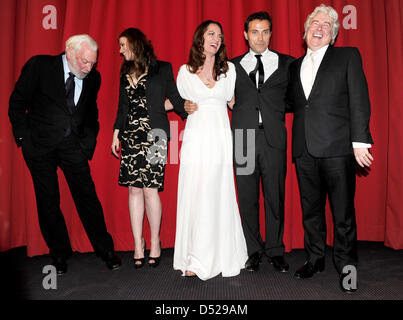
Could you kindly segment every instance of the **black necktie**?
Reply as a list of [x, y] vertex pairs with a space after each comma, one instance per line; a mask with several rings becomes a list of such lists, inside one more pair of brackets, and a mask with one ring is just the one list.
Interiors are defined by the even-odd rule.
[[74, 100], [75, 84], [74, 77], [75, 77], [73, 73], [69, 72], [69, 76], [66, 82], [66, 95], [67, 105], [69, 109], [70, 113], [74, 113], [73, 112], [75, 105]]
[[[66, 91], [66, 100], [67, 106], [71, 114], [73, 113], [75, 106], [74, 99], [75, 87], [74, 74], [70, 72], [69, 71], [69, 76], [66, 82], [66, 87], [65, 85]], [[71, 122], [66, 130], [65, 134], [65, 138], [66, 137], [70, 135], [72, 130], [71, 126]]]
[[254, 56], [257, 58], [257, 63], [254, 70], [250, 72], [249, 77], [250, 77], [254, 84], [256, 84], [256, 75], [257, 71], [259, 72], [258, 85], [259, 88], [264, 82], [264, 70], [263, 65], [261, 59], [261, 55], [259, 54]]

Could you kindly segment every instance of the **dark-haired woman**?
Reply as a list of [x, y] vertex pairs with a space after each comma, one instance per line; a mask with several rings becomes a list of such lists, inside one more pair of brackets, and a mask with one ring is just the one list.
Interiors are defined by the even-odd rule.
[[196, 29], [188, 63], [180, 68], [177, 79], [178, 90], [183, 98], [197, 103], [199, 109], [188, 117], [183, 137], [178, 185], [177, 224], [174, 257], [174, 269], [181, 270], [184, 276], [197, 276], [204, 281], [220, 274], [224, 277], [239, 275], [247, 259], [247, 251], [236, 199], [233, 171], [232, 139], [227, 110], [227, 103], [233, 100], [236, 74], [234, 65], [227, 60], [221, 24], [213, 21], [205, 21]]
[[121, 69], [119, 104], [114, 129], [112, 145], [112, 152], [118, 159], [121, 151], [121, 161], [118, 184], [129, 188], [129, 209], [132, 231], [135, 243], [134, 258], [134, 265], [136, 269], [143, 267], [145, 260], [145, 253], [146, 244], [142, 235], [144, 212], [146, 211], [151, 234], [148, 264], [153, 267], [157, 267], [160, 261], [161, 247], [159, 234], [161, 222], [162, 208], [158, 192], [163, 187], [168, 141], [170, 133], [168, 119], [164, 105], [167, 96], [171, 102], [176, 112], [185, 117], [184, 101], [179, 94], [174, 80], [171, 63], [156, 60], [151, 43], [139, 29], [129, 28], [122, 32], [119, 37], [120, 53], [123, 57]]

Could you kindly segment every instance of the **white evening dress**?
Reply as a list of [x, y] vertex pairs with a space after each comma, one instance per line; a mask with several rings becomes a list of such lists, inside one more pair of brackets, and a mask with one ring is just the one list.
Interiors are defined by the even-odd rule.
[[178, 186], [176, 234], [173, 265], [175, 270], [181, 270], [184, 276], [186, 270], [193, 271], [201, 280], [207, 280], [216, 276], [221, 273], [224, 278], [238, 275], [243, 268], [248, 257], [246, 244], [242, 228], [236, 197], [233, 167], [232, 138], [227, 109], [227, 102], [233, 98], [236, 76], [235, 66], [229, 62], [229, 70], [226, 75], [221, 76], [213, 88], [207, 88], [197, 75], [189, 72], [185, 64], [180, 68], [177, 79], [177, 84], [179, 92], [183, 98], [197, 103], [199, 110], [188, 116], [184, 132], [180, 156], [180, 164]]

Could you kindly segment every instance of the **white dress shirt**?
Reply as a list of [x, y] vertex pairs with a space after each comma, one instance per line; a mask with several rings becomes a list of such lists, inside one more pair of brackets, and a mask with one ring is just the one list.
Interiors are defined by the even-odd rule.
[[[300, 75], [302, 84], [306, 98], [308, 99], [311, 90], [318, 70], [320, 65], [327, 50], [329, 45], [323, 47], [315, 51], [315, 52], [308, 48], [305, 56], [302, 62], [301, 67]], [[358, 142], [352, 142], [353, 148], [371, 148], [371, 144], [364, 143]], [[311, 53], [314, 53], [314, 60], [313, 71], [312, 68], [311, 62], [308, 60], [311, 59]]]
[[[83, 80], [76, 77], [74, 77], [75, 84], [74, 101], [75, 105], [77, 106], [82, 90], [82, 88]], [[68, 65], [65, 53], [62, 57], [64, 73], [64, 80], [66, 84], [66, 82], [69, 76], [69, 72], [71, 72], [68, 66]]]
[[[279, 58], [277, 54], [267, 49], [261, 54], [261, 60], [263, 65], [264, 71], [264, 82], [278, 69]], [[244, 69], [248, 75], [252, 71], [255, 69], [257, 62], [257, 58], [254, 56], [259, 53], [255, 53], [251, 48], [248, 53], [244, 56], [240, 62], [241, 65]], [[256, 87], [258, 84], [259, 72], [257, 70], [256, 75]], [[259, 110], [259, 123], [262, 123], [261, 115]]]

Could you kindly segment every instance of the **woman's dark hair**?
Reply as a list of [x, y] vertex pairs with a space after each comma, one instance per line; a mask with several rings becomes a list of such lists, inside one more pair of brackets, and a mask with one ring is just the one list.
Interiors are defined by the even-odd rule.
[[[204, 63], [206, 57], [204, 54], [204, 35], [207, 29], [210, 24], [215, 24], [219, 26], [222, 36], [223, 34], [223, 29], [220, 23], [212, 20], [206, 20], [199, 25], [196, 30], [193, 37], [193, 42], [190, 50], [189, 57], [187, 64], [191, 73], [196, 73], [198, 70]], [[228, 59], [226, 52], [226, 48], [224, 42], [224, 37], [222, 37], [221, 45], [219, 49], [215, 55], [215, 62], [214, 66], [213, 75], [216, 82], [221, 74], [226, 74], [229, 68], [227, 63]]]
[[245, 22], [244, 27], [244, 31], [247, 32], [248, 32], [249, 27], [249, 23], [254, 20], [258, 20], [263, 21], [261, 20], [266, 20], [269, 22], [270, 28], [270, 33], [272, 30], [272, 19], [268, 12], [264, 11], [259, 11], [261, 12], [256, 12], [250, 15]]
[[119, 39], [123, 37], [127, 38], [129, 48], [134, 55], [134, 61], [127, 61], [123, 59], [120, 70], [120, 74], [135, 73], [137, 78], [138, 77], [143, 74], [144, 74], [151, 61], [155, 56], [153, 47], [151, 43], [142, 31], [136, 28], [128, 28], [121, 33], [118, 38]]

